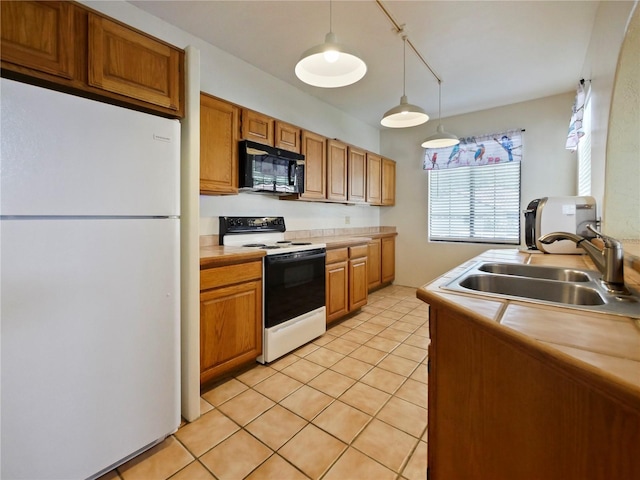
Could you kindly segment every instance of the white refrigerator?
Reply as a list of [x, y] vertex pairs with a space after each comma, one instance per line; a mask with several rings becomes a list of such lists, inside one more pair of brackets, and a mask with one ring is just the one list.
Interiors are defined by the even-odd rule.
[[180, 281], [179, 276], [179, 122], [1, 78], [0, 183], [1, 472], [1, 479], [92, 479], [177, 431], [180, 421], [179, 360]]

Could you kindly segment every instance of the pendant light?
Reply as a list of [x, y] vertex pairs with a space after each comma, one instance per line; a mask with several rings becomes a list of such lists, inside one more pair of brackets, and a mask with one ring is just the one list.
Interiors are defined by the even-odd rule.
[[408, 103], [406, 93], [406, 51], [407, 35], [401, 30], [403, 41], [403, 93], [399, 105], [387, 111], [381, 121], [382, 126], [393, 128], [403, 128], [416, 126], [424, 123], [428, 121], [429, 117], [423, 109], [417, 106]]
[[424, 148], [443, 148], [453, 146], [459, 144], [460, 140], [453, 134], [446, 132], [440, 122], [441, 114], [441, 80], [438, 78], [439, 94], [439, 99], [438, 122], [437, 132], [423, 141], [421, 145]]
[[324, 43], [313, 47], [304, 52], [295, 67], [295, 73], [298, 78], [309, 85], [326, 88], [333, 88], [345, 86], [352, 84], [363, 78], [367, 71], [367, 66], [356, 51], [343, 44], [338, 43], [336, 36], [332, 30], [332, 11], [330, 2], [330, 31], [326, 35]]

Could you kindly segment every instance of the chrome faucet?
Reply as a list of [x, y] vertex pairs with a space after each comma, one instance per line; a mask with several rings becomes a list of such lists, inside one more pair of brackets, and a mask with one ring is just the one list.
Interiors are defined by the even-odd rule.
[[604, 242], [604, 248], [601, 250], [588, 239], [584, 237], [571, 233], [565, 232], [554, 232], [544, 235], [539, 238], [540, 243], [549, 244], [559, 240], [571, 240], [584, 249], [596, 266], [602, 275], [602, 282], [609, 292], [626, 295], [630, 293], [624, 285], [624, 274], [623, 267], [624, 263], [623, 254], [623, 250], [621, 242], [598, 231], [591, 224], [586, 227]]

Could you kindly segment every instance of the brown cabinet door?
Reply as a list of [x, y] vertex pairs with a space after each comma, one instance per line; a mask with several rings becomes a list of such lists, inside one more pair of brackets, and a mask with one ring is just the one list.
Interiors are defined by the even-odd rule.
[[347, 175], [348, 183], [348, 192], [347, 199], [351, 202], [365, 202], [366, 194], [366, 153], [364, 150], [350, 146], [348, 149], [348, 171]]
[[88, 82], [91, 86], [177, 111], [180, 107], [180, 64], [181, 56], [179, 50], [173, 48], [152, 38], [103, 17], [89, 13], [89, 25]]
[[258, 112], [257, 112], [244, 108], [242, 110], [242, 117], [241, 138], [252, 141], [271, 146], [274, 146], [274, 119]]
[[381, 239], [381, 283], [391, 283], [395, 278], [395, 237], [385, 237]]
[[368, 296], [368, 282], [367, 261], [367, 257], [362, 257], [349, 260], [349, 311], [352, 311], [361, 307], [367, 304]]
[[371, 290], [377, 287], [381, 284], [381, 239], [377, 238], [378, 239], [372, 239], [368, 244], [368, 253], [367, 257], [368, 265], [368, 288]]
[[200, 343], [201, 383], [209, 381], [245, 363], [253, 360], [262, 353], [262, 293], [261, 281], [252, 281], [235, 285], [202, 292], [200, 296]]
[[275, 138], [274, 147], [297, 153], [301, 153], [301, 129], [295, 126], [279, 121], [275, 121]]
[[368, 152], [367, 155], [367, 171], [366, 186], [367, 192], [365, 201], [373, 205], [380, 205], [382, 201], [382, 158], [378, 155]]
[[388, 206], [395, 205], [396, 187], [396, 162], [389, 159], [383, 158], [382, 163], [382, 205]]
[[8, 62], [15, 65], [72, 80], [75, 73], [74, 66], [75, 50], [74, 37], [75, 33], [74, 14], [74, 7], [71, 2], [43, 1], [4, 1], [0, 2], [1, 27], [0, 31], [1, 39], [0, 53], [3, 62]]
[[326, 265], [326, 297], [327, 323], [330, 323], [342, 317], [348, 313], [348, 303], [349, 297], [348, 286], [348, 262], [344, 261]]
[[347, 201], [347, 174], [348, 168], [347, 145], [336, 140], [328, 140], [327, 145], [327, 199], [337, 201]]
[[205, 94], [200, 95], [200, 126], [201, 130], [200, 153], [200, 189], [203, 194], [234, 194], [238, 192], [238, 143], [239, 121], [239, 108], [232, 104], [220, 100]]
[[300, 197], [306, 199], [318, 199], [322, 200], [326, 199], [326, 168], [327, 160], [326, 149], [327, 139], [320, 135], [303, 130], [301, 136], [301, 152], [305, 157], [305, 191]]

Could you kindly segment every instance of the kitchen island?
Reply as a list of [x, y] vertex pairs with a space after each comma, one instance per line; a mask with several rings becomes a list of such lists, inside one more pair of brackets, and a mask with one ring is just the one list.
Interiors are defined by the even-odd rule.
[[[481, 260], [590, 269], [595, 269], [586, 256], [529, 254], [514, 250], [490, 250], [417, 290], [417, 297], [430, 305], [430, 357], [428, 410], [429, 479], [473, 478], [502, 479], [628, 479], [640, 477], [640, 324], [631, 318], [526, 302], [493, 298], [480, 294], [455, 293], [440, 288]], [[627, 268], [628, 286], [638, 291], [638, 272]]]

